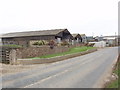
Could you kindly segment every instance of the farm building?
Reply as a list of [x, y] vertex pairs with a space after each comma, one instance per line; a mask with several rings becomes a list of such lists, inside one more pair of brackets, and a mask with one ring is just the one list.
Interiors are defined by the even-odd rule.
[[2, 41], [3, 45], [7, 45], [12, 44], [19, 45], [27, 47], [29, 46], [31, 41], [44, 40], [48, 41], [53, 40], [58, 43], [62, 43], [60, 42], [65, 41], [71, 42], [73, 38], [69, 31], [66, 29], [54, 29], [52, 30], [35, 31], [23, 32], [9, 33], [2, 35]]
[[96, 40], [92, 37], [94, 36], [87, 36], [87, 42], [94, 42]]
[[82, 42], [82, 38], [80, 34], [72, 34], [74, 40], [73, 41], [74, 45], [76, 43], [81, 43]]
[[83, 43], [87, 43], [87, 36], [84, 34], [80, 34], [81, 38], [82, 36], [82, 41]]
[[96, 42], [103, 41], [103, 36], [98, 36], [94, 37], [94, 38]]
[[119, 41], [119, 36], [113, 36], [115, 35], [111, 36], [104, 36], [103, 40], [107, 42], [106, 43], [109, 45], [107, 46], [113, 46], [118, 45]]

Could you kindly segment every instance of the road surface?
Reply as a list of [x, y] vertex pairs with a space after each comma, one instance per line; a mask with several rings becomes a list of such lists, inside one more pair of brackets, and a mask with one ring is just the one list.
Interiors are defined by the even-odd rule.
[[69, 59], [66, 60], [53, 63], [44, 65], [42, 67], [38, 67], [34, 69], [9, 75], [2, 76], [2, 87], [5, 88], [98, 88], [102, 87], [102, 84], [107, 74], [111, 74], [109, 72], [112, 68], [113, 63], [117, 60], [118, 52], [118, 48], [116, 47], [112, 47], [114, 48], [107, 48], [101, 49], [95, 52], [81, 56]]

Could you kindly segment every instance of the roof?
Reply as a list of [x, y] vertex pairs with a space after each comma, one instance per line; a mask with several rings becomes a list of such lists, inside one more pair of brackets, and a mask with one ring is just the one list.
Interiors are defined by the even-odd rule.
[[113, 37], [105, 37], [102, 39], [108, 39], [111, 40], [109, 39], [114, 40], [117, 38]]
[[82, 36], [87, 36], [84, 34], [79, 34]]
[[118, 35], [110, 35], [108, 36], [103, 36], [106, 37], [116, 37]]
[[103, 39], [115, 39], [120, 38], [120, 35], [114, 35], [110, 36], [103, 36]]
[[76, 36], [80, 34], [72, 34], [73, 37], [78, 37]]
[[68, 29], [55, 29], [51, 30], [44, 30], [40, 31], [42, 30], [38, 31], [34, 31], [20, 32], [10, 33], [4, 34], [3, 33], [2, 38], [13, 37], [17, 37], [30, 36], [38, 36], [42, 35], [40, 36], [47, 35], [56, 35], [61, 32], [66, 30]]
[[112, 36], [102, 36], [104, 37], [108, 37], [112, 38], [115, 37], [119, 37], [119, 35], [112, 35], [114, 36], [110, 35]]
[[93, 36], [87, 36], [87, 38], [93, 38]]

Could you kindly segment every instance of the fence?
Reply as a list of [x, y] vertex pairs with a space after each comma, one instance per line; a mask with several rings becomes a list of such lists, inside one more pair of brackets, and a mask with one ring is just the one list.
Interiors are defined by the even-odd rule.
[[11, 63], [10, 62], [10, 49], [6, 48], [1, 48], [0, 51], [1, 61], [0, 62], [7, 64]]
[[11, 64], [15, 64], [17, 59], [16, 55], [17, 57], [16, 53], [16, 49], [3, 47], [1, 48], [0, 49], [0, 63]]

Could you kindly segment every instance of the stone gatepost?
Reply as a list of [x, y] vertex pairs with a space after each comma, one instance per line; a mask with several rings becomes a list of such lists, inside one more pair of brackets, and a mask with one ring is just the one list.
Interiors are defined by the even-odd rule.
[[13, 49], [10, 51], [10, 57], [9, 55], [10, 60], [10, 64], [15, 65], [13, 64], [17, 64], [17, 60], [16, 51], [17, 50]]

